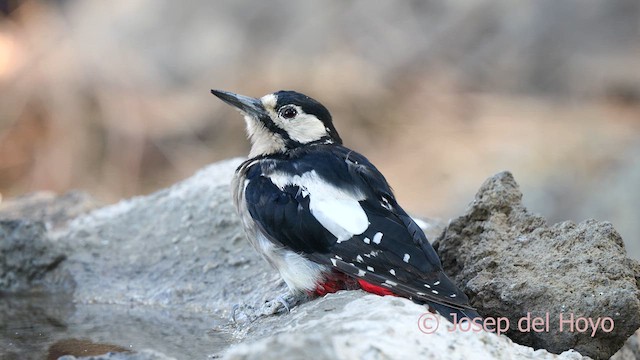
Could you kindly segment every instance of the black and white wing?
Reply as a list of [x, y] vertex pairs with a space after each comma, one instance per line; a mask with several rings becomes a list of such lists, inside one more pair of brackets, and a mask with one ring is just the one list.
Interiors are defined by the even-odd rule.
[[317, 263], [332, 266], [342, 272], [375, 285], [385, 287], [397, 294], [419, 302], [440, 305], [473, 313], [463, 292], [459, 290], [443, 272], [440, 261], [435, 251], [428, 242], [423, 232], [398, 204], [388, 184], [380, 172], [363, 156], [344, 147], [316, 145], [300, 151], [294, 155], [281, 160], [275, 158], [257, 163], [247, 171], [247, 182], [245, 193], [248, 210], [261, 231], [273, 242], [286, 247]]

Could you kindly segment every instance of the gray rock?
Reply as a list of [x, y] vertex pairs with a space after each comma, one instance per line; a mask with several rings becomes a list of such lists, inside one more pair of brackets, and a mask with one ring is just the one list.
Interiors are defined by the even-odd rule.
[[636, 360], [640, 358], [640, 329], [634, 335], [630, 337], [622, 348], [615, 354], [611, 358], [611, 360]]
[[70, 355], [63, 356], [58, 358], [58, 360], [175, 360], [175, 358], [167, 356], [163, 354], [149, 349], [145, 349], [138, 352], [133, 353], [117, 352], [111, 352], [103, 355], [82, 357], [77, 357]]
[[[433, 335], [420, 332], [419, 321], [427, 309], [403, 298], [374, 296], [360, 291], [341, 292], [305, 303], [285, 313], [240, 324], [229, 323], [228, 316], [235, 303], [257, 308], [286, 291], [285, 287], [278, 275], [247, 243], [231, 203], [229, 184], [232, 173], [241, 160], [234, 159], [209, 166], [190, 178], [157, 193], [128, 200], [99, 209], [68, 222], [66, 226], [49, 232], [53, 251], [66, 254], [67, 258], [41, 280], [51, 287], [59, 285], [54, 279], [67, 278], [75, 285], [70, 295], [74, 303], [70, 308], [62, 306], [53, 299], [44, 299], [40, 311], [44, 316], [29, 315], [30, 334], [18, 324], [18, 330], [0, 336], [0, 349], [10, 349], [14, 355], [28, 349], [36, 353], [73, 340], [86, 338], [94, 343], [118, 346], [137, 352], [106, 355], [95, 359], [145, 359], [225, 357], [232, 359], [313, 357], [318, 359], [383, 358], [406, 358], [427, 357], [449, 359], [484, 357], [488, 358], [583, 359], [576, 351], [568, 351], [558, 356], [513, 343], [508, 338], [487, 332], [447, 331], [452, 327], [437, 315], [440, 326]], [[17, 307], [31, 314], [35, 305], [31, 303], [0, 307], [0, 323], [16, 324], [25, 316], [14, 314]], [[33, 339], [40, 332], [46, 335]]]
[[0, 291], [9, 292], [14, 292], [30, 290], [35, 290], [41, 285], [45, 275], [57, 267], [64, 258], [64, 255], [52, 249], [50, 242], [46, 235], [44, 223], [25, 220], [11, 220], [9, 221], [0, 221]]
[[[577, 224], [566, 222], [548, 226], [542, 217], [529, 213], [521, 203], [522, 195], [511, 173], [503, 172], [489, 179], [484, 183], [464, 215], [452, 221], [435, 244], [447, 273], [454, 276], [456, 281], [470, 297], [473, 305], [485, 316], [495, 317], [504, 316], [509, 318], [511, 327], [508, 336], [518, 343], [559, 353], [568, 349], [574, 349], [584, 355], [601, 359], [608, 358], [621, 348], [623, 344], [640, 326], [640, 305], [637, 281], [640, 276], [639, 264], [627, 258], [622, 240], [610, 223], [588, 220]], [[549, 313], [548, 328], [541, 331], [521, 331], [516, 323], [529, 313], [534, 317], [544, 317]], [[590, 328], [583, 332], [577, 330], [585, 324], [579, 317], [596, 319], [608, 317], [612, 319], [614, 328], [609, 332], [600, 328], [593, 334]], [[567, 322], [560, 329], [560, 316], [564, 320], [570, 319], [572, 313], [576, 327], [572, 333]]]
[[115, 304], [86, 304], [74, 303], [71, 294], [39, 294], [26, 296], [20, 295], [4, 296], [0, 294], [0, 359], [55, 359], [64, 355], [85, 356], [102, 354], [107, 352], [130, 351], [138, 352], [144, 349], [152, 349], [157, 352], [181, 359], [203, 359], [228, 347], [230, 342], [229, 331], [212, 331], [212, 327], [223, 327], [226, 321], [208, 312], [185, 311], [179, 306], [126, 306]]
[[234, 303], [259, 303], [266, 296], [274, 297], [285, 291], [278, 276], [255, 252], [246, 242], [231, 202], [229, 187], [230, 178], [241, 160], [235, 159], [208, 166], [190, 178], [171, 187], [148, 196], [138, 197], [96, 210], [71, 222], [66, 230], [57, 232], [53, 235], [65, 248], [68, 257], [59, 270], [71, 273], [77, 285], [74, 294], [75, 300], [82, 303], [134, 304], [160, 306], [176, 306], [195, 311], [215, 311], [221, 315], [227, 315]]
[[[364, 293], [360, 291], [341, 291], [303, 305], [284, 316], [267, 318], [254, 326], [247, 335], [248, 339], [259, 337], [259, 341], [246, 341], [230, 349], [225, 355], [225, 359], [234, 360], [273, 359], [486, 359], [584, 359], [578, 352], [567, 351], [557, 357], [543, 350], [536, 350], [515, 344], [505, 337], [482, 331], [477, 332], [454, 330], [444, 317], [427, 313], [426, 308], [406, 299], [388, 296], [382, 297]], [[432, 321], [438, 320], [437, 330], [434, 322], [422, 324], [430, 325], [434, 332], [425, 334], [426, 328], [421, 328], [421, 320], [425, 314], [430, 314]]]
[[28, 220], [44, 222], [48, 229], [56, 229], [64, 227], [71, 220], [99, 206], [99, 202], [86, 193], [78, 191], [72, 191], [59, 196], [49, 192], [37, 192], [28, 194], [6, 201], [0, 202], [0, 219], [7, 220]]

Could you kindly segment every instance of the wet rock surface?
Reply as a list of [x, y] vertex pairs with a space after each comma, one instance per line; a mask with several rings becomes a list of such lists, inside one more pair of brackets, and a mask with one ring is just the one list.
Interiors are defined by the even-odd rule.
[[[467, 358], [582, 359], [583, 355], [571, 350], [558, 355], [516, 344], [506, 337], [487, 332], [453, 331], [443, 317], [433, 317], [440, 325], [434, 333], [425, 333], [420, 322], [427, 309], [403, 298], [374, 296], [360, 291], [340, 292], [299, 305], [290, 312], [233, 325], [229, 318], [233, 305], [242, 304], [258, 309], [285, 292], [286, 288], [276, 273], [258, 256], [245, 239], [230, 199], [229, 180], [241, 159], [232, 159], [204, 168], [192, 177], [157, 193], [123, 201], [65, 221], [58, 227], [45, 227], [46, 215], [37, 231], [23, 234], [39, 233], [44, 252], [33, 246], [33, 258], [46, 260], [48, 255], [63, 254], [65, 258], [39, 279], [40, 287], [62, 291], [64, 296], [54, 298], [0, 294], [3, 301], [0, 307], [0, 351], [5, 359], [41, 359], [52, 353], [65, 359], [199, 359], [223, 357], [231, 359], [264, 359], [313, 357], [318, 359], [385, 358]], [[449, 239], [460, 222], [456, 220], [449, 226], [440, 246], [445, 265], [472, 296], [472, 300], [485, 315], [504, 316], [499, 293], [494, 305], [486, 292], [505, 280], [501, 278], [466, 276], [464, 271], [473, 265], [464, 244]], [[544, 297], [539, 282], [521, 285], [523, 293], [506, 298], [514, 304]], [[619, 279], [609, 278], [611, 287], [622, 295], [631, 290], [625, 271]], [[125, 349], [133, 351], [87, 357], [82, 354], [83, 346], [92, 349]], [[527, 223], [536, 236], [547, 236], [543, 219]], [[626, 266], [622, 249], [604, 241], [601, 248], [622, 251], [619, 267]], [[615, 232], [604, 227], [595, 235], [613, 239]], [[454, 245], [462, 254], [459, 261], [451, 262]], [[491, 214], [493, 205], [475, 215], [473, 219]], [[564, 286], [561, 280], [549, 278], [547, 286]], [[498, 233], [489, 226], [474, 235]], [[616, 319], [616, 328], [625, 321], [622, 311]], [[578, 228], [565, 225], [560, 230], [578, 232]], [[631, 328], [635, 318], [629, 316], [626, 327]], [[479, 198], [476, 204], [496, 199]], [[581, 299], [593, 303], [599, 298]], [[37, 237], [19, 235], [23, 240]], [[571, 301], [557, 304], [574, 306]], [[34, 284], [22, 281], [32, 290]], [[512, 194], [510, 201], [520, 200]], [[495, 308], [495, 314], [484, 311]]]
[[43, 285], [43, 278], [61, 263], [65, 257], [60, 251], [54, 249], [49, 240], [44, 223], [27, 220], [0, 220], [0, 292], [15, 292], [34, 289]]
[[[504, 171], [485, 181], [465, 215], [452, 221], [436, 243], [445, 271], [454, 276], [482, 315], [493, 317], [508, 317], [512, 329], [507, 335], [518, 343], [559, 353], [568, 349], [574, 349], [584, 355], [600, 359], [608, 358], [621, 348], [623, 344], [640, 326], [640, 304], [637, 284], [640, 274], [638, 263], [627, 258], [622, 240], [610, 223], [589, 220], [576, 224], [569, 221], [549, 226], [542, 217], [529, 213], [521, 203], [522, 195], [512, 175]], [[545, 324], [538, 330], [521, 331], [527, 326], [525, 319], [518, 328], [518, 321], [529, 314], [531, 318], [541, 317]], [[598, 320], [607, 318], [611, 320], [601, 320], [600, 326], [593, 326]], [[587, 319], [592, 319], [594, 324], [587, 324]]]

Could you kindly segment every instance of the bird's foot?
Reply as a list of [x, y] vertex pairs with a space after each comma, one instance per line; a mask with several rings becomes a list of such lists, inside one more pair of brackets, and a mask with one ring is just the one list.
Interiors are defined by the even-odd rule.
[[243, 324], [252, 322], [258, 317], [255, 314], [255, 309], [253, 306], [245, 304], [235, 304], [232, 308], [231, 317], [231, 321], [235, 324]]
[[310, 297], [306, 294], [302, 293], [300, 294], [286, 293], [280, 295], [274, 299], [270, 300], [259, 306], [253, 306], [245, 304], [235, 304], [232, 309], [231, 320], [237, 324], [249, 323], [254, 321], [261, 317], [269, 316], [284, 312], [290, 312], [291, 309], [297, 305], [307, 301]]
[[262, 307], [263, 312], [261, 313], [265, 316], [276, 314], [282, 312], [290, 312], [291, 309], [297, 305], [307, 301], [309, 298], [309, 296], [303, 293], [299, 293], [295, 294], [289, 292], [289, 293], [282, 294], [272, 300], [265, 302]]

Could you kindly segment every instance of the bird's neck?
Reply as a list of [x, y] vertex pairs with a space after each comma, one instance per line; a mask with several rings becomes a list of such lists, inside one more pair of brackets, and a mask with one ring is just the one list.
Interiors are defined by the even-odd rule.
[[250, 118], [245, 117], [247, 127], [247, 131], [252, 145], [250, 151], [249, 158], [254, 158], [254, 157], [284, 152], [286, 148], [284, 139], [279, 135], [272, 132], [267, 129], [261, 124], [254, 121]]
[[249, 155], [249, 158], [252, 158], [260, 156], [265, 156], [273, 154], [280, 153], [284, 152], [285, 148], [284, 143], [276, 140], [280, 139], [273, 139], [276, 141], [270, 141], [261, 139], [261, 140], [253, 142]]

